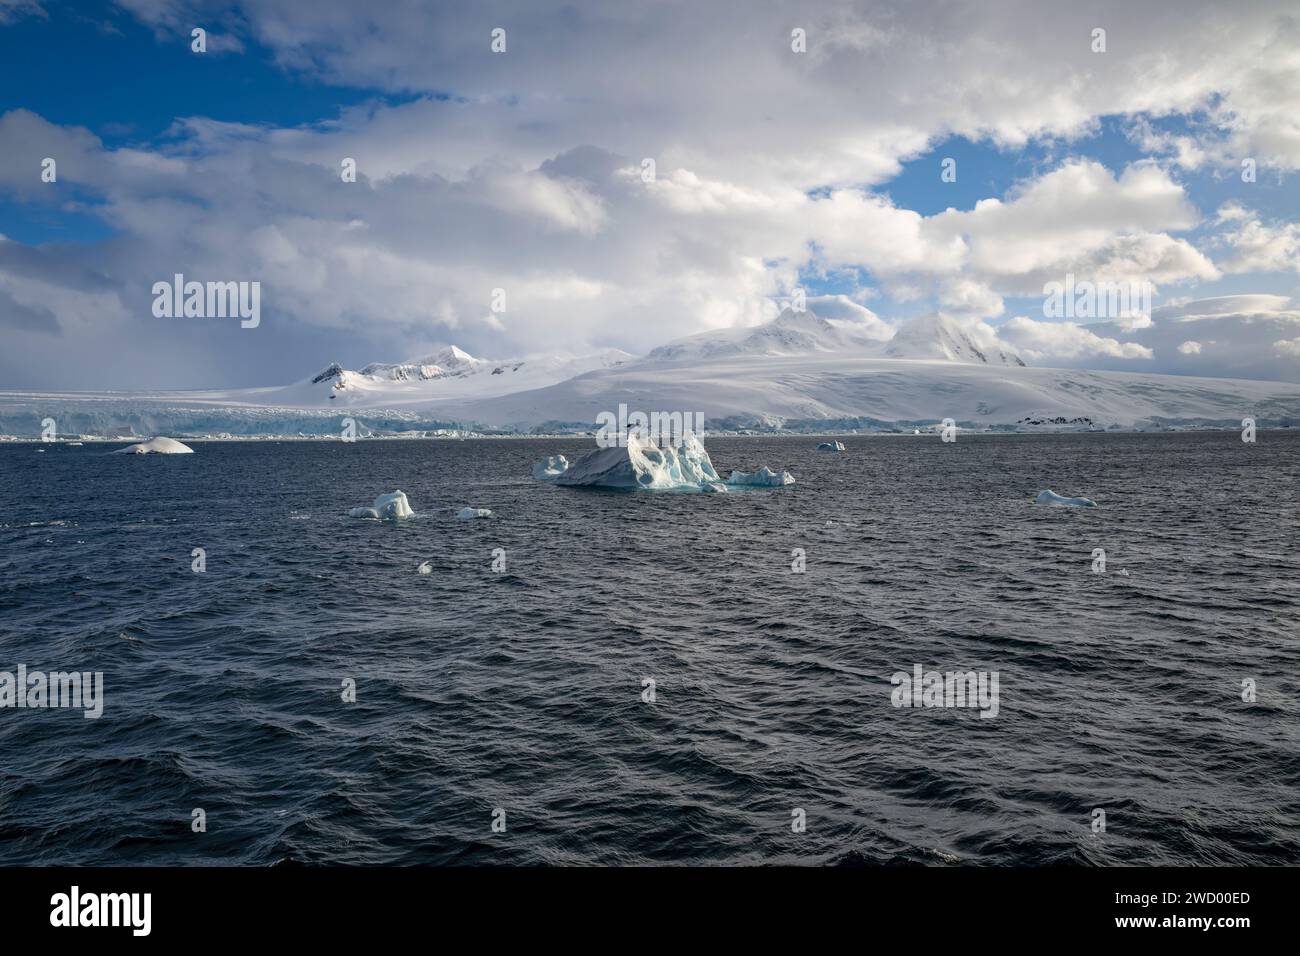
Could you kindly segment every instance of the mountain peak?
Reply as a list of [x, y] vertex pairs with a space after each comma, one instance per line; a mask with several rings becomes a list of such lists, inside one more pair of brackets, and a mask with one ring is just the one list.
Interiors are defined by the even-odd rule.
[[974, 364], [1020, 366], [1026, 365], [1014, 351], [995, 339], [992, 344], [982, 346], [967, 328], [953, 318], [941, 313], [933, 313], [914, 318], [902, 324], [883, 350], [883, 355], [892, 358], [927, 360], [941, 360]]

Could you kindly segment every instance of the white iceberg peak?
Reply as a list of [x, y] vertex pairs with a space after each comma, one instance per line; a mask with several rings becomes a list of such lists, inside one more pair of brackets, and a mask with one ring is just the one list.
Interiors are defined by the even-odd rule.
[[400, 489], [391, 493], [382, 494], [375, 499], [371, 507], [361, 507], [352, 509], [349, 513], [350, 517], [360, 518], [383, 519], [400, 519], [409, 517], [414, 514], [406, 495]]

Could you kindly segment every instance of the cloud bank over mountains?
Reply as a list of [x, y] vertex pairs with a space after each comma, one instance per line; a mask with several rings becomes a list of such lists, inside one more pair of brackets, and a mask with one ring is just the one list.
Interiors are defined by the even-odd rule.
[[[265, 57], [290, 81], [372, 91], [373, 97], [301, 126], [177, 115], [164, 137], [129, 142], [10, 103], [0, 117], [0, 198], [39, 216], [92, 219], [104, 233], [75, 243], [0, 239], [0, 379], [33, 386], [265, 384], [277, 355], [286, 382], [314, 364], [318, 343], [353, 343], [357, 357], [391, 359], [452, 343], [486, 356], [621, 349], [640, 355], [682, 335], [766, 323], [804, 286], [816, 313], [882, 341], [902, 319], [936, 309], [966, 325], [973, 339], [1004, 344], [1035, 364], [1300, 380], [1300, 225], [1259, 202], [1239, 174], [1243, 158], [1257, 163], [1259, 178], [1290, 180], [1299, 168], [1300, 18], [1290, 3], [1093, 4], [1087, 11], [1029, 3], [663, 3], [609, 3], [556, 10], [536, 3], [181, 2], [126, 0], [113, 15], [150, 30], [159, 46], [187, 45], [193, 25], [207, 28], [216, 77], [242, 57]], [[890, 181], [953, 135], [992, 144], [1009, 156], [1045, 149], [1025, 176], [966, 205], [925, 213], [893, 197]], [[264, 322], [254, 333], [217, 320], [155, 320], [150, 310], [152, 284], [180, 272], [200, 280], [260, 280]], [[1069, 273], [1097, 281], [1152, 282], [1162, 298], [1150, 319], [1050, 320], [1024, 304]], [[1133, 151], [1121, 157], [1086, 155], [1103, 117], [1124, 117]], [[42, 19], [56, 29], [60, 8], [31, 3], [1, 7], [0, 30]], [[1213, 313], [1179, 311], [1223, 281], [1256, 296], [1218, 302]], [[57, 157], [58, 183], [40, 181], [42, 158]], [[506, 29], [507, 52], [490, 52], [492, 28]], [[792, 29], [806, 30], [807, 53], [791, 51]], [[1090, 49], [1095, 27], [1106, 29], [1106, 52]], [[356, 183], [340, 178], [344, 158], [356, 160]], [[495, 289], [505, 290], [505, 311], [492, 310]], [[934, 192], [946, 188], [934, 154]]]

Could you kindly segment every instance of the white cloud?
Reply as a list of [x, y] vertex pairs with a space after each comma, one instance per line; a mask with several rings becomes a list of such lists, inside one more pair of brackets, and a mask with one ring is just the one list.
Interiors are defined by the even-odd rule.
[[999, 333], [1028, 360], [1032, 360], [1035, 364], [1052, 365], [1058, 360], [1108, 356], [1121, 359], [1150, 359], [1154, 355], [1151, 349], [1136, 343], [1119, 341], [1114, 338], [1100, 336], [1085, 326], [1069, 322], [1046, 322], [1019, 316], [1008, 321], [998, 328]]
[[1217, 238], [1218, 244], [1226, 247], [1231, 251], [1218, 263], [1224, 271], [1230, 273], [1265, 271], [1300, 271], [1300, 223], [1263, 223], [1257, 213], [1230, 202], [1219, 209], [1216, 222], [1227, 227]]
[[[36, 175], [41, 156], [58, 155], [60, 180], [95, 198], [92, 211], [120, 233], [112, 242], [52, 251], [43, 260], [42, 301], [72, 302], [58, 320], [91, 371], [112, 338], [153, 336], [159, 347], [200, 350], [193, 330], [148, 324], [147, 288], [174, 273], [264, 281], [266, 326], [303, 341], [353, 341], [386, 360], [447, 339], [487, 356], [614, 345], [636, 352], [703, 328], [755, 323], [806, 274], [862, 269], [895, 300], [927, 297], [966, 319], [996, 319], [1007, 296], [1033, 295], [1071, 271], [1080, 279], [1190, 284], [1247, 268], [1296, 269], [1293, 228], [1242, 216], [1219, 223], [1229, 253], [1218, 267], [1178, 234], [1198, 226], [1199, 215], [1185, 188], [1165, 166], [1143, 161], [1114, 171], [1087, 159], [1053, 160], [974, 208], [923, 215], [870, 190], [947, 135], [963, 134], [1014, 147], [1032, 139], [1064, 143], [1113, 113], [1132, 115], [1146, 145], [1184, 168], [1211, 168], [1242, 148], [1280, 170], [1300, 168], [1300, 139], [1285, 91], [1297, 89], [1296, 27], [1282, 2], [1226, 10], [1206, 1], [1180, 6], [1178, 14], [1117, 0], [1087, 10], [959, 3], [806, 4], [796, 14], [809, 37], [809, 54], [790, 52], [791, 9], [757, 4], [739, 18], [729, 4], [609, 2], [568, 8], [564, 17], [530, 0], [440, 6], [265, 0], [235, 8], [204, 0], [124, 0], [124, 5], [162, 36], [183, 38], [200, 22], [312, 82], [361, 84], [404, 95], [400, 104], [367, 103], [303, 128], [279, 129], [199, 117], [180, 118], [163, 147], [109, 150], [84, 128], [58, 126], [22, 109], [0, 116], [0, 190], [25, 202], [52, 202]], [[1015, 326], [1030, 348], [1044, 355], [1122, 361], [1178, 349], [1135, 316], [1112, 328]], [[62, 369], [75, 360], [6, 335], [7, 351]], [[0, 275], [14, 300], [38, 295], [0, 256]], [[486, 23], [508, 26], [509, 53], [490, 54]], [[1110, 52], [1092, 55], [1088, 39], [1098, 19], [1108, 24]], [[244, 343], [203, 341], [235, 370]], [[1156, 130], [1157, 119], [1171, 114], [1193, 118], [1176, 137]], [[342, 184], [338, 165], [344, 156], [358, 160], [359, 182]], [[493, 288], [508, 290], [506, 314], [486, 309]], [[641, 158], [655, 158], [658, 178], [641, 182]], [[143, 375], [152, 363], [127, 353], [120, 360]], [[1276, 360], [1275, 338], [1253, 343]]]

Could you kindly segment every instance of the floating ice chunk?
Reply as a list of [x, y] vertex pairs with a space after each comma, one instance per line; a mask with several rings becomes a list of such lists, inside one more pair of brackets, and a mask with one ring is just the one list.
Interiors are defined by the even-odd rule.
[[1091, 499], [1084, 497], [1064, 497], [1056, 494], [1050, 490], [1044, 490], [1035, 498], [1035, 503], [1059, 506], [1069, 506], [1090, 508], [1096, 507], [1096, 503]]
[[350, 517], [360, 518], [383, 519], [399, 519], [408, 517], [414, 514], [406, 495], [398, 490], [391, 493], [381, 495], [376, 498], [371, 507], [361, 507], [352, 509], [349, 513]]
[[193, 453], [193, 449], [177, 440], [160, 436], [141, 443], [137, 443], [115, 451], [114, 453], [145, 454], [186, 454]]
[[417, 568], [417, 573], [421, 575], [428, 575], [432, 573], [433, 565], [432, 560], [422, 562]]
[[[701, 491], [708, 493], [726, 492], [735, 481], [724, 481], [716, 471], [704, 446], [693, 433], [687, 432], [679, 446], [661, 447], [631, 431], [622, 444], [600, 448], [571, 463], [556, 475], [541, 478], [563, 486], [586, 486], [635, 490]], [[786, 473], [777, 475], [766, 468], [756, 476], [746, 476], [745, 484], [776, 485], [793, 483], [794, 479]], [[535, 475], [547, 474], [544, 462], [533, 470]]]
[[567, 469], [553, 480], [559, 485], [654, 490], [700, 490], [703, 482], [721, 482], [700, 440], [688, 432], [679, 446], [663, 448], [633, 432], [627, 435], [624, 444], [600, 448], [571, 463]]
[[533, 467], [533, 478], [540, 480], [548, 481], [556, 478], [568, 469], [569, 463], [563, 455], [546, 457]]
[[778, 474], [765, 466], [752, 474], [734, 470], [726, 483], [730, 486], [778, 487], [795, 483], [795, 477], [785, 470]]
[[477, 518], [488, 517], [492, 515], [492, 511], [488, 509], [465, 507], [458, 513], [457, 518], [463, 520], [469, 520]]
[[838, 441], [820, 443], [817, 447], [817, 452], [840, 452], [845, 451], [845, 446]]

